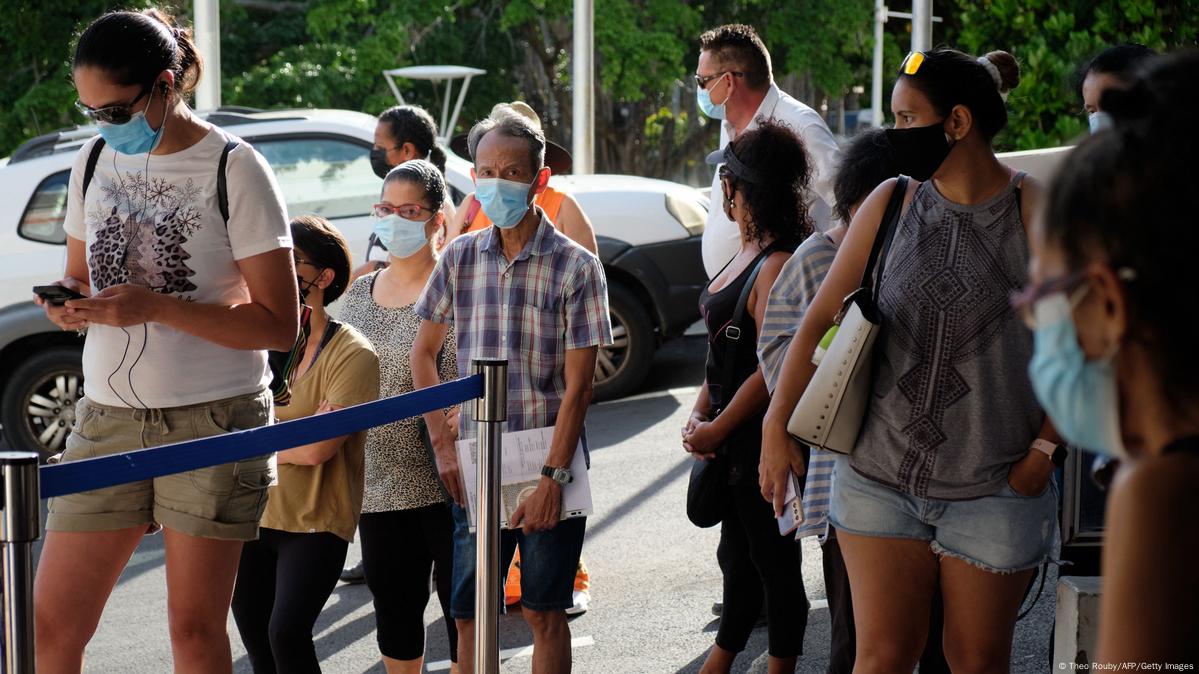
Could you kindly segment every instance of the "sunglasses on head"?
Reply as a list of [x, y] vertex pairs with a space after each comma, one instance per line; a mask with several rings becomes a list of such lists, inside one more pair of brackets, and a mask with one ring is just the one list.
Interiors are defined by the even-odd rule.
[[899, 72], [906, 75], [915, 75], [919, 70], [926, 60], [926, 56], [924, 52], [918, 51], [912, 51], [907, 54], [900, 67]]
[[93, 121], [107, 124], [120, 125], [128, 123], [134, 114], [131, 108], [152, 91], [153, 85], [148, 85], [134, 99], [127, 104], [112, 105], [96, 109], [90, 108], [77, 99], [75, 103], [77, 110], [86, 117]]
[[375, 217], [384, 218], [394, 214], [402, 218], [409, 220], [419, 220], [423, 212], [433, 213], [433, 209], [424, 206], [419, 204], [412, 203], [395, 206], [381, 203], [373, 205], [372, 213]]

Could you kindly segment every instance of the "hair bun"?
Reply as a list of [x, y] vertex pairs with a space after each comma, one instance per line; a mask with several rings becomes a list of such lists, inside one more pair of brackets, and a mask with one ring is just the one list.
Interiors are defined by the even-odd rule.
[[987, 53], [981, 60], [986, 60], [998, 73], [997, 87], [1001, 94], [1006, 94], [1017, 87], [1020, 81], [1020, 68], [1014, 56], [1005, 51], [998, 50]]

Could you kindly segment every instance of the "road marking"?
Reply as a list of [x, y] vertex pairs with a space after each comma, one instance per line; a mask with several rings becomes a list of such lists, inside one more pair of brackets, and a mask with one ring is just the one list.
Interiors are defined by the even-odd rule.
[[597, 406], [602, 406], [657, 398], [666, 397], [671, 397], [680, 398], [686, 396], [693, 396], [700, 390], [699, 386], [674, 388], [662, 391], [649, 392], [608, 401], [597, 403]]
[[828, 609], [828, 603], [827, 599], [819, 599], [810, 602], [810, 611], [813, 611], [821, 609]]
[[[531, 657], [533, 653], [533, 645], [526, 646], [501, 650], [499, 654], [501, 662], [505, 662], [517, 658]], [[593, 637], [589, 636], [574, 638], [570, 641], [572, 650], [576, 648], [591, 646], [595, 643]], [[429, 672], [450, 670], [451, 665], [449, 659], [426, 664]]]

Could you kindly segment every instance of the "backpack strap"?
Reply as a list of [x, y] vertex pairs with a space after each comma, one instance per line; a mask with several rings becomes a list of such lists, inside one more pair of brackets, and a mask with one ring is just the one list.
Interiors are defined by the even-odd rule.
[[229, 214], [228, 191], [226, 172], [229, 153], [240, 144], [238, 140], [231, 139], [225, 144], [218, 163], [217, 186], [218, 206], [224, 222], [228, 226]]
[[98, 163], [99, 157], [106, 144], [106, 142], [103, 137], [98, 137], [90, 152], [86, 162], [82, 185], [82, 194], [85, 199], [87, 190], [94, 176], [95, 170]]

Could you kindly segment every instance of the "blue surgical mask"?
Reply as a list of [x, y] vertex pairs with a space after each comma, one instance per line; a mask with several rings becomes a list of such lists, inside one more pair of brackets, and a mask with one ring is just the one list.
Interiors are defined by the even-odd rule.
[[1029, 366], [1029, 373], [1036, 396], [1057, 430], [1069, 443], [1089, 451], [1116, 457], [1127, 456], [1120, 432], [1118, 398], [1115, 367], [1112, 356], [1088, 361], [1078, 342], [1071, 303], [1064, 293], [1059, 293], [1039, 300], [1034, 308], [1037, 324], [1034, 334], [1034, 354]]
[[[158, 131], [153, 130], [146, 119], [145, 110], [134, 113], [127, 122], [120, 124], [98, 123], [99, 132], [105, 142], [117, 152], [127, 155], [134, 155], [147, 153], [153, 150], [161, 139], [162, 132], [165, 128], [166, 119], [165, 115]], [[153, 100], [153, 90], [149, 99]], [[151, 102], [147, 101], [147, 110]]]
[[528, 211], [531, 203], [530, 194], [532, 185], [496, 178], [484, 179], [476, 179], [475, 198], [479, 201], [481, 208], [494, 225], [501, 229], [510, 229], [516, 226]]
[[[710, 118], [715, 119], [722, 120], [726, 119], [725, 103], [716, 104], [712, 101], [710, 92], [706, 89], [696, 87], [697, 101], [700, 108], [703, 113]], [[714, 85], [720, 78], [709, 83], [709, 87]]]
[[1103, 130], [1114, 127], [1114, 120], [1110, 114], [1104, 111], [1096, 111], [1088, 115], [1088, 121], [1090, 132], [1093, 135]]
[[425, 233], [425, 226], [429, 221], [417, 221], [404, 219], [394, 213], [385, 217], [376, 219], [374, 225], [374, 232], [380, 241], [387, 249], [390, 254], [400, 258], [406, 258], [412, 256], [429, 243]]

